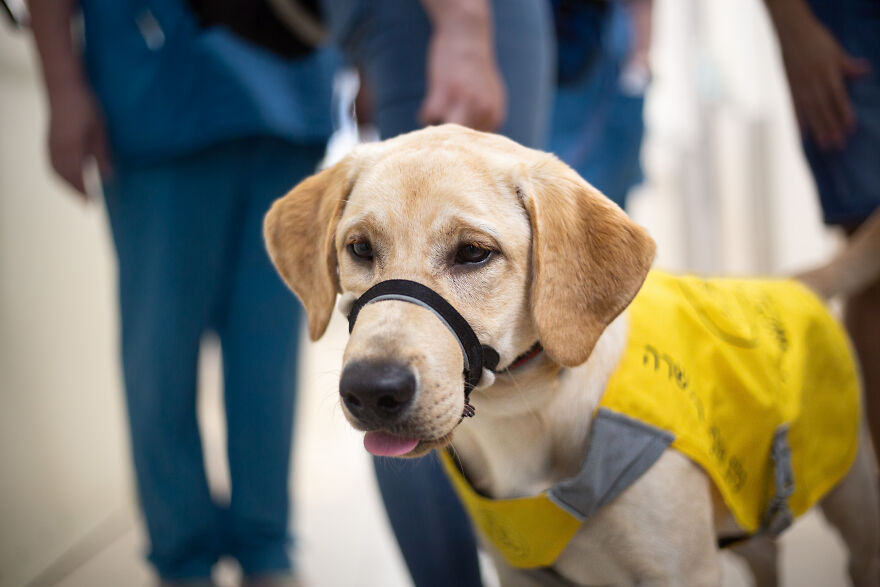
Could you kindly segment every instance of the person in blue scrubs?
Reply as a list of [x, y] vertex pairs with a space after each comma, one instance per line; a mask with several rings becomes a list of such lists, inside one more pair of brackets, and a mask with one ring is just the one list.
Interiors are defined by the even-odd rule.
[[[324, 0], [323, 5], [334, 37], [350, 61], [358, 67], [371, 92], [374, 121], [383, 140], [428, 124], [453, 122], [486, 131], [499, 132], [529, 147], [545, 148], [552, 100], [555, 55], [551, 16], [547, 0], [505, 0], [460, 2], [456, 0]], [[476, 545], [471, 525], [434, 454], [421, 459], [405, 461], [375, 457], [374, 466], [385, 507], [414, 583], [420, 587], [467, 587], [481, 584]]]
[[[849, 236], [880, 207], [880, 52], [880, 0], [765, 0], [771, 20], [776, 30], [796, 116], [801, 126], [802, 145], [816, 184], [825, 223], [840, 228]], [[880, 291], [880, 282], [875, 282], [865, 290], [846, 299], [845, 323], [859, 358], [865, 390], [865, 408], [874, 445], [880, 446]]]
[[[295, 61], [285, 60], [239, 39], [221, 27], [202, 28], [183, 0], [31, 0], [32, 26], [42, 61], [51, 114], [49, 146], [53, 167], [75, 190], [84, 193], [82, 164], [92, 157], [98, 161], [117, 256], [123, 370], [138, 494], [150, 540], [149, 558], [164, 585], [210, 584], [211, 569], [220, 556], [233, 556], [242, 566], [245, 585], [293, 585], [295, 576], [290, 557], [288, 478], [295, 394], [300, 310], [269, 262], [261, 237], [262, 219], [271, 202], [315, 170], [331, 130], [330, 95], [336, 57], [322, 49]], [[211, 495], [206, 478], [196, 411], [197, 364], [201, 339], [209, 331], [217, 334], [221, 342], [231, 495], [221, 502]], [[84, 20], [84, 52], [79, 52], [71, 36], [71, 20], [79, 12]]]

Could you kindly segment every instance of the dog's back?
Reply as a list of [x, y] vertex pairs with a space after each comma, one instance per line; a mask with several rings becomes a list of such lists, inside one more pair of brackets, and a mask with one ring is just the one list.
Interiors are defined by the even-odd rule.
[[859, 386], [856, 363], [843, 330], [812, 292], [794, 280], [744, 279], [709, 279], [675, 276], [653, 271], [628, 309], [628, 341], [626, 349], [603, 394], [600, 406], [675, 435], [671, 447], [689, 456], [709, 474], [740, 526], [750, 532], [761, 530], [781, 531], [793, 518], [805, 512], [845, 475], [854, 460], [858, 443], [859, 413]]

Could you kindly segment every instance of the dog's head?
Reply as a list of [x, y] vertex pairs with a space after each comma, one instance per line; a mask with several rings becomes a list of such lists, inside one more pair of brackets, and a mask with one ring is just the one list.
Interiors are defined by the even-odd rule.
[[[643, 283], [654, 255], [654, 244], [645, 231], [628, 219], [621, 210], [552, 155], [528, 149], [501, 137], [447, 125], [414, 132], [380, 143], [362, 146], [340, 163], [303, 181], [273, 205], [265, 219], [265, 237], [270, 255], [283, 278], [305, 305], [311, 339], [318, 339], [326, 329], [338, 293], [349, 303], [375, 284], [393, 278], [419, 282], [443, 296], [468, 322], [482, 342], [497, 350], [503, 368], [539, 340], [551, 361], [569, 367], [586, 361], [603, 330], [629, 303]], [[340, 392], [345, 414], [354, 427], [370, 432], [373, 452], [415, 457], [447, 443], [464, 410], [463, 355], [457, 338], [432, 311], [401, 300], [368, 304], [360, 311], [345, 352]]]

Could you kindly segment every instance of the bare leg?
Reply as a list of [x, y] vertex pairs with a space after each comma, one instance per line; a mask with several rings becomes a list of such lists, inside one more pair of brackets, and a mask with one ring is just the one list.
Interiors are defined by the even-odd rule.
[[865, 406], [866, 415], [874, 446], [880, 446], [880, 282], [876, 282], [864, 291], [851, 297], [847, 301], [845, 315], [845, 323], [856, 350], [863, 375]]
[[748, 565], [753, 575], [755, 587], [775, 587], [778, 583], [778, 549], [775, 540], [768, 536], [758, 536], [731, 548], [737, 555], [742, 556]]
[[841, 482], [822, 501], [821, 506], [827, 520], [837, 528], [848, 549], [849, 555], [849, 571], [854, 587], [880, 585], [880, 495], [878, 495], [877, 472], [868, 436], [863, 427], [861, 435], [861, 444], [853, 466]]

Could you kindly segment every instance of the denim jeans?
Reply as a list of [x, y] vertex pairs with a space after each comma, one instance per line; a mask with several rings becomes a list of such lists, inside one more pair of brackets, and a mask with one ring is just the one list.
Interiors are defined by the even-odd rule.
[[[481, 584], [474, 536], [468, 519], [434, 455], [405, 463], [376, 458], [374, 464], [385, 506], [413, 580], [418, 587], [467, 587]], [[426, 66], [431, 24], [418, 1], [366, 0], [353, 10], [348, 0], [326, 0], [332, 14], [335, 9], [358, 17], [340, 41], [349, 58], [359, 65], [373, 93], [376, 124], [383, 139], [419, 128], [418, 112], [426, 93]], [[496, 0], [492, 3], [496, 57], [507, 91], [507, 117], [499, 132], [527, 146], [544, 148], [553, 96], [555, 50], [549, 5], [542, 0]]]
[[603, 39], [590, 68], [584, 77], [557, 88], [553, 110], [549, 149], [605, 195], [624, 209], [628, 192], [643, 179], [640, 157], [644, 126], [643, 118], [644, 94], [639, 91], [623, 91], [621, 77], [632, 42], [632, 32], [625, 6], [613, 4], [602, 18]]
[[880, 203], [880, 98], [880, 0], [809, 0], [815, 15], [831, 32], [845, 51], [853, 57], [865, 59], [870, 63], [871, 71], [866, 75], [847, 80], [847, 92], [856, 120], [855, 131], [846, 138], [845, 148], [838, 150], [822, 150], [808, 135], [803, 139], [804, 150], [818, 189], [825, 223], [853, 227], [864, 221]]
[[[123, 372], [138, 493], [150, 540], [149, 559], [164, 579], [207, 578], [217, 557], [228, 554], [237, 558], [246, 574], [289, 570], [288, 485], [300, 317], [299, 304], [279, 279], [265, 252], [262, 237], [262, 219], [271, 202], [313, 171], [324, 150], [322, 145], [294, 145], [272, 137], [230, 141], [172, 161], [136, 168], [117, 168], [105, 187], [105, 198], [117, 254]], [[217, 504], [208, 491], [196, 414], [197, 362], [201, 337], [210, 330], [217, 333], [221, 342], [231, 495], [229, 504]]]

